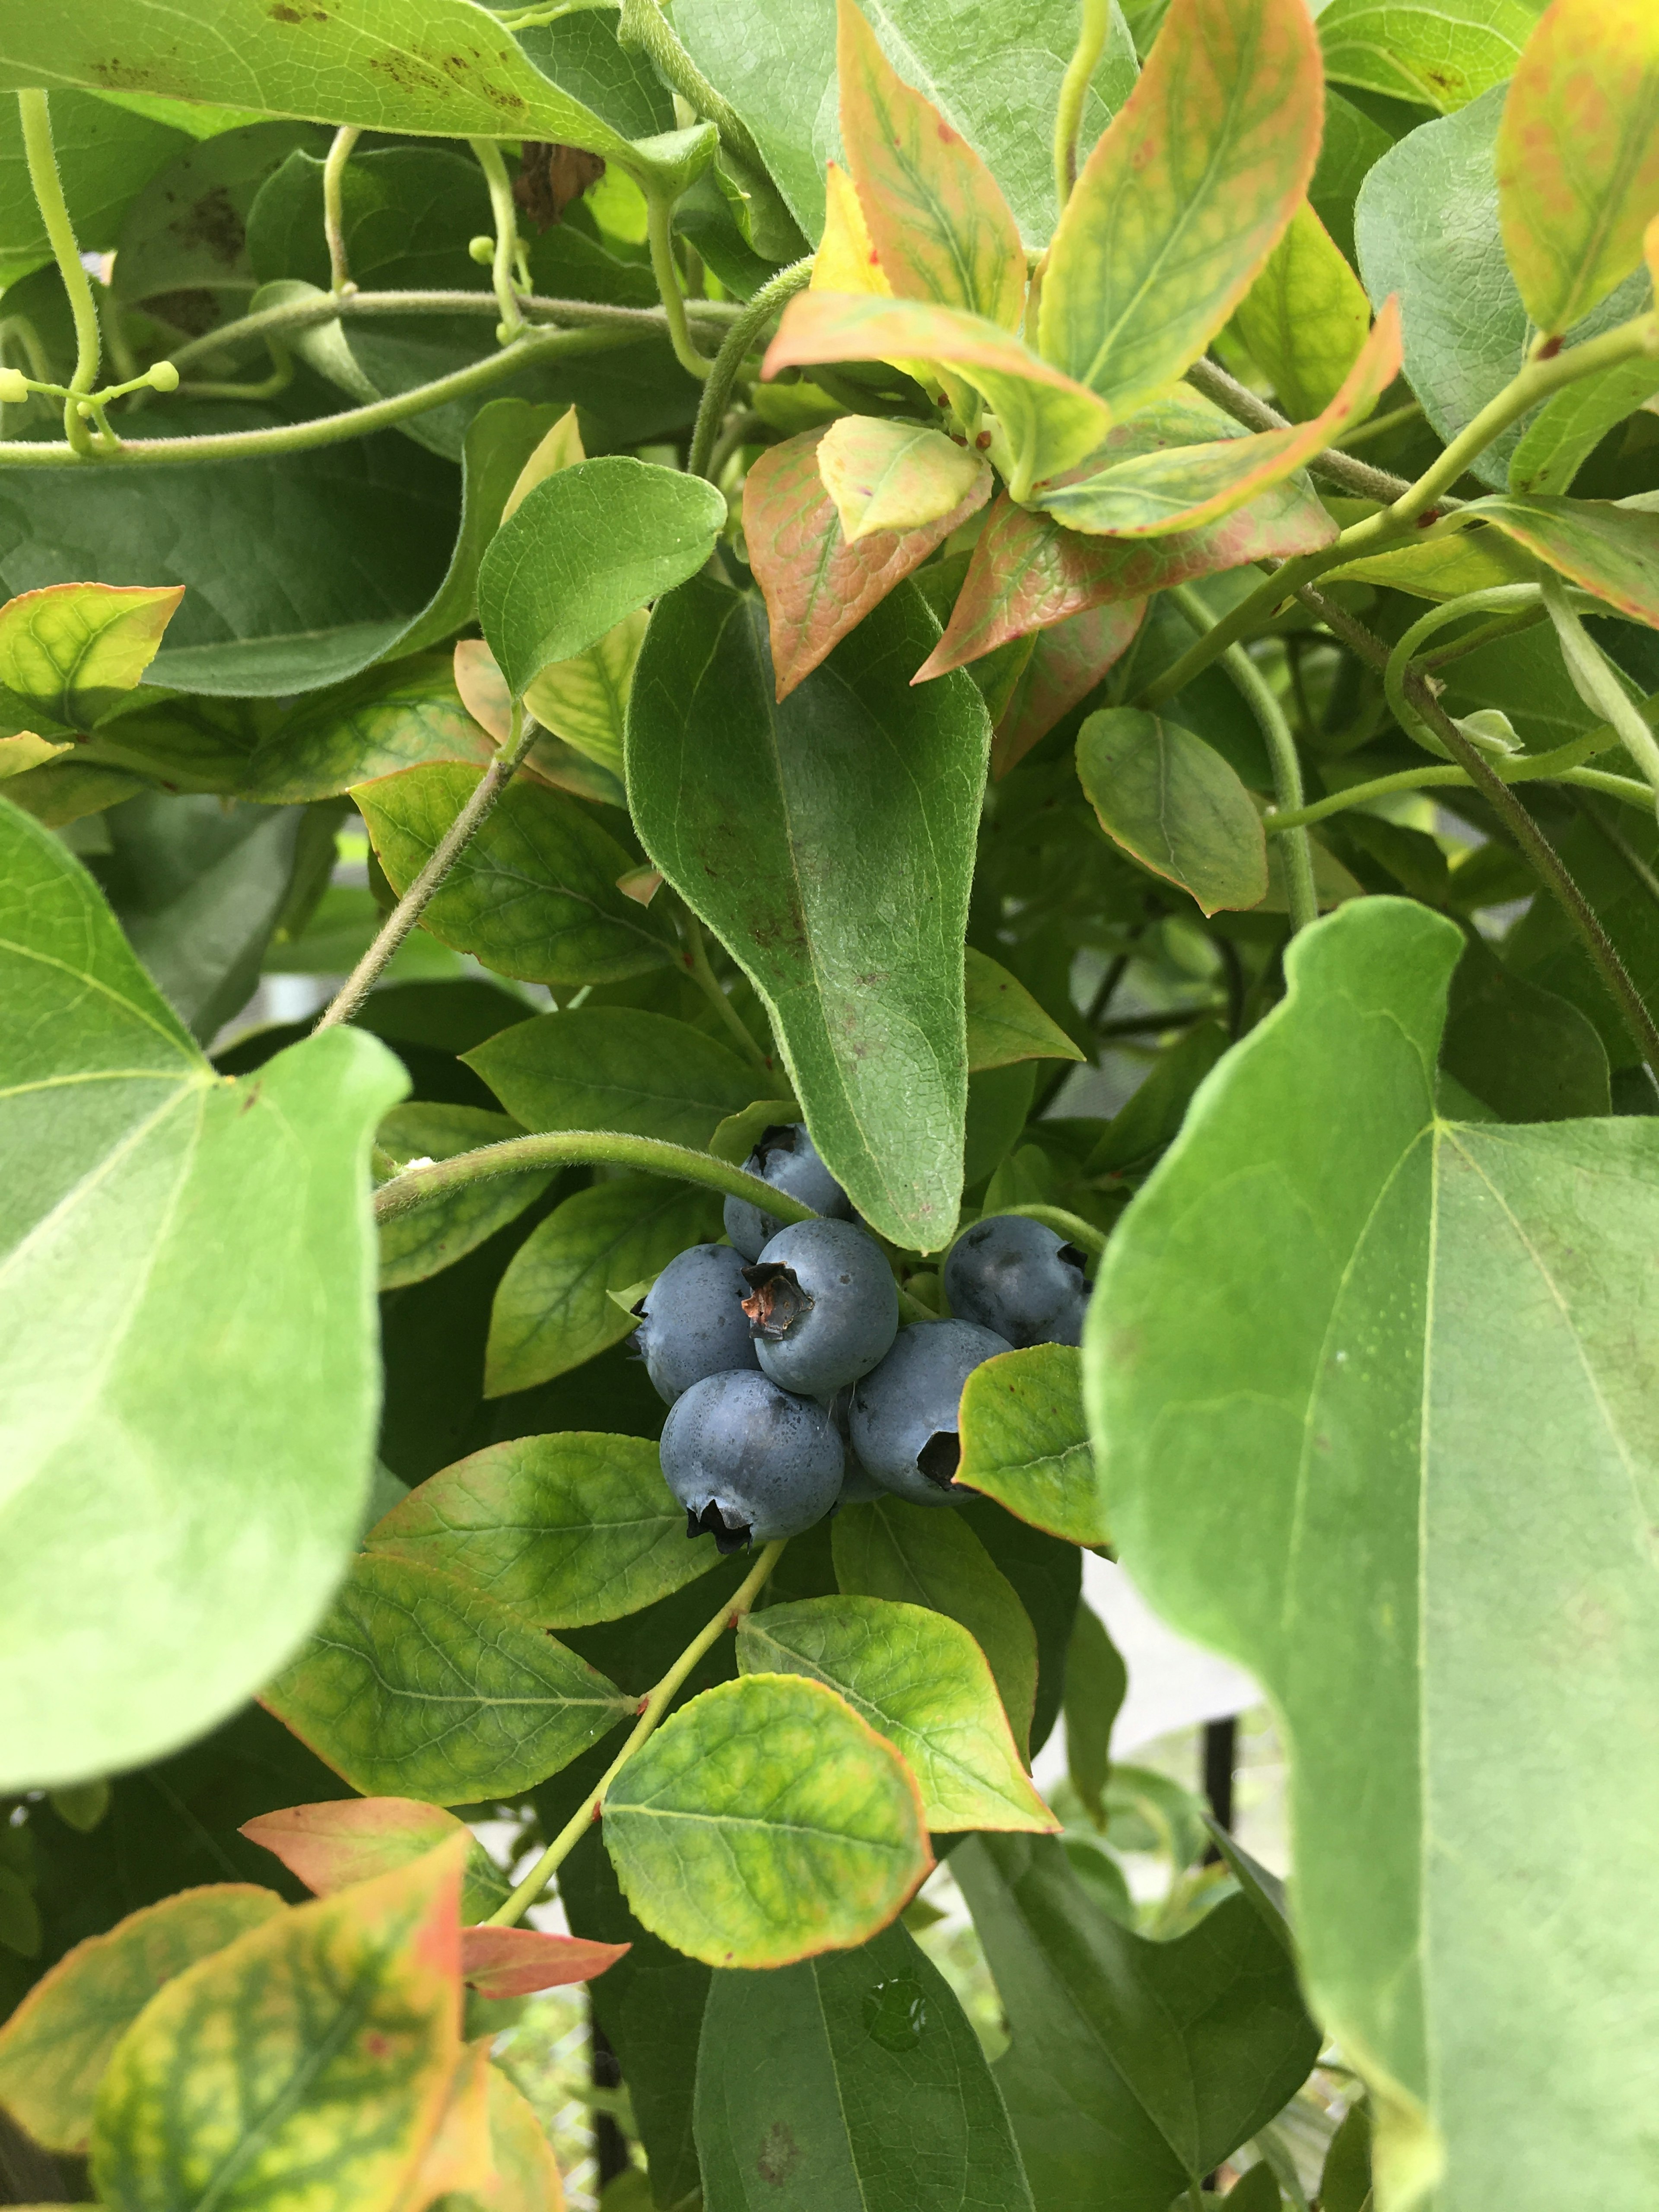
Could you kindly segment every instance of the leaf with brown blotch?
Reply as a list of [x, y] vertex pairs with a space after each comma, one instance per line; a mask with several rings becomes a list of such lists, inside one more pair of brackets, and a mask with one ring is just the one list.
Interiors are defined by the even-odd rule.
[[995, 730], [991, 760], [993, 779], [1002, 778], [1084, 698], [1119, 659], [1137, 633], [1146, 609], [1145, 599], [1131, 599], [1087, 609], [1038, 634]]
[[615, 1964], [631, 1947], [517, 1927], [485, 1924], [462, 1929], [462, 1978], [483, 1996], [494, 1999], [528, 1995], [547, 1989], [590, 1981]]
[[768, 607], [776, 696], [781, 702], [879, 602], [985, 501], [989, 480], [975, 487], [952, 513], [914, 531], [883, 533], [849, 545], [818, 470], [817, 450], [823, 429], [802, 434], [763, 455], [748, 474], [744, 490], [744, 525], [750, 562]]

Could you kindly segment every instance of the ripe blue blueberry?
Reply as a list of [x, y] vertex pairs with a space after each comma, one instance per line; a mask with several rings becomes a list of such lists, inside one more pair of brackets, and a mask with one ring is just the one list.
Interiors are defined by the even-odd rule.
[[665, 1268], [635, 1310], [641, 1320], [633, 1340], [659, 1395], [671, 1404], [695, 1383], [714, 1373], [759, 1367], [741, 1301], [747, 1293], [742, 1255], [726, 1245], [703, 1244], [683, 1251]]
[[844, 1446], [844, 1473], [837, 1505], [846, 1505], [875, 1501], [888, 1494], [884, 1486], [867, 1472], [859, 1462], [850, 1443], [849, 1426], [852, 1401], [856, 1386], [848, 1384], [836, 1393], [828, 1407]]
[[[853, 1210], [845, 1193], [826, 1168], [804, 1125], [799, 1123], [769, 1127], [744, 1164], [748, 1171], [810, 1206], [820, 1216], [847, 1219]], [[766, 1244], [784, 1225], [781, 1220], [746, 1200], [728, 1196], [724, 1205], [724, 1227], [732, 1246], [749, 1261], [758, 1261]]]
[[1085, 1274], [1085, 1255], [1038, 1221], [1019, 1215], [995, 1215], [976, 1223], [958, 1239], [946, 1259], [942, 1281], [952, 1314], [996, 1332], [1017, 1348], [1048, 1342], [1079, 1345], [1090, 1287]]
[[960, 1502], [961, 1494], [951, 1488], [960, 1457], [958, 1420], [962, 1389], [969, 1373], [985, 1360], [1012, 1348], [1004, 1337], [969, 1322], [952, 1320], [914, 1324], [902, 1330], [886, 1358], [858, 1384], [854, 1393], [848, 1425], [849, 1440], [861, 1466], [888, 1490], [915, 1504], [942, 1505]]
[[898, 1327], [897, 1288], [881, 1249], [860, 1228], [845, 1221], [820, 1219], [786, 1227], [767, 1243], [756, 1263], [743, 1271], [751, 1291], [743, 1306], [753, 1326], [760, 1367], [781, 1388], [827, 1400], [843, 1386], [868, 1373], [890, 1350]]
[[784, 1391], [756, 1370], [728, 1370], [707, 1376], [691, 1386], [672, 1404], [659, 1444], [661, 1466], [670, 1489], [687, 1512], [687, 1536], [712, 1533], [721, 1554], [802, 1533], [824, 1516], [836, 1503], [843, 1475], [843, 1447], [828, 1408]]

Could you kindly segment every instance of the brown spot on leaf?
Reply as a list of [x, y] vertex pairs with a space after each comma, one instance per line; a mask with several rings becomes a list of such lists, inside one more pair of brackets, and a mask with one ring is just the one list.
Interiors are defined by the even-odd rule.
[[775, 2122], [763, 2140], [755, 2163], [757, 2177], [771, 2187], [781, 2187], [787, 2183], [801, 2162], [802, 2152], [792, 2130], [783, 2122]]

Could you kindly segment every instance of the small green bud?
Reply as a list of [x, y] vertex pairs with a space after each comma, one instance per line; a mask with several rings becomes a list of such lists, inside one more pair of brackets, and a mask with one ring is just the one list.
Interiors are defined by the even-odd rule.
[[163, 360], [152, 364], [147, 372], [146, 380], [150, 386], [158, 392], [169, 393], [177, 390], [180, 381], [179, 370], [170, 361]]
[[13, 368], [0, 368], [0, 404], [10, 404], [22, 402], [28, 398], [28, 387], [21, 372]]
[[468, 250], [471, 259], [482, 265], [488, 265], [493, 262], [495, 248], [495, 240], [481, 234], [469, 240]]

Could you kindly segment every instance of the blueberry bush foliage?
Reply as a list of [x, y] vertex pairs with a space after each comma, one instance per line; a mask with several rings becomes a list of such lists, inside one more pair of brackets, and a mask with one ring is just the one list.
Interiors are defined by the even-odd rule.
[[[563, 2185], [499, 2036], [532, 1992], [580, 1984], [614, 2062], [611, 2212], [1531, 2212], [1649, 2202], [1659, 2184], [1656, 1528], [1659, 1528], [1659, 9], [1643, 0], [0, 0], [0, 2195], [149, 2212], [551, 2212]], [[1260, 1682], [1286, 1754], [1291, 1877], [1281, 1886], [1176, 1786], [1108, 1763], [1123, 1666], [1079, 1594], [1085, 1550], [1119, 1559], [1158, 1614]], [[965, 2008], [916, 1893], [947, 1857], [995, 2002]], [[1346, 2119], [1310, 2171], [1287, 2120], [1316, 2075]], [[1162, 1903], [1130, 1893], [1122, 1856], [1158, 1832], [1177, 1878]], [[1030, 1778], [1063, 1709], [1069, 1779]]]

